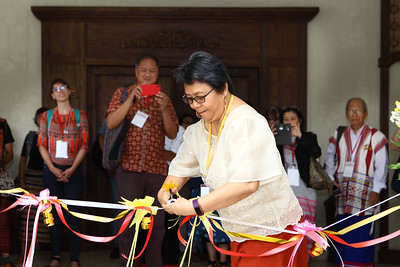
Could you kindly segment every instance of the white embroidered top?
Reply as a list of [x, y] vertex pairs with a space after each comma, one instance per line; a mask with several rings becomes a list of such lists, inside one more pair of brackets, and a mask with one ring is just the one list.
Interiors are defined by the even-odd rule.
[[[218, 210], [221, 217], [237, 221], [262, 225], [279, 229], [284, 229], [289, 225], [293, 225], [298, 222], [302, 214], [301, 208], [289, 184], [288, 179], [281, 162], [279, 151], [277, 150], [274, 137], [265, 118], [248, 105], [243, 105], [230, 112], [216, 146], [214, 156], [206, 178], [203, 178], [205, 184], [212, 190], [216, 189], [228, 182], [241, 182], [260, 181], [259, 189], [255, 193], [231, 206]], [[208, 132], [204, 126], [204, 119], [188, 127], [184, 135], [184, 140], [176, 156], [170, 165], [169, 174], [178, 177], [196, 177], [205, 175], [208, 147]], [[223, 221], [222, 224], [225, 230], [234, 232], [258, 235], [262, 236], [280, 234], [279, 230], [252, 227]], [[232, 241], [242, 242], [247, 239], [229, 236]], [[212, 136], [211, 147], [215, 145], [216, 136]]]

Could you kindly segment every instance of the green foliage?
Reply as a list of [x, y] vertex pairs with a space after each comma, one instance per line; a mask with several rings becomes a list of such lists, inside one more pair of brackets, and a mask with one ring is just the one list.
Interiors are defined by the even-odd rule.
[[[400, 147], [400, 142], [395, 142], [392, 140], [389, 141], [394, 144], [398, 147]], [[399, 137], [400, 139], [400, 136]]]
[[391, 164], [387, 167], [390, 169], [400, 169], [400, 162], [397, 163], [393, 164]]

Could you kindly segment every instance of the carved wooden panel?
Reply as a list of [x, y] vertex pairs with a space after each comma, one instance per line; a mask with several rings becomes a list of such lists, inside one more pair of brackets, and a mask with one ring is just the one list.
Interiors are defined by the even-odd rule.
[[390, 53], [400, 52], [400, 1], [398, 0], [390, 0], [390, 12], [389, 19], [390, 23], [389, 28], [389, 49]]
[[145, 27], [139, 22], [135, 22], [125, 23], [117, 27], [112, 23], [93, 23], [89, 22], [87, 25], [87, 40], [88, 52], [87, 57], [91, 59], [102, 58], [107, 54], [107, 58], [117, 60], [123, 58], [131, 62], [125, 62], [125, 64], [132, 64], [135, 60], [136, 55], [148, 51], [155, 52], [161, 61], [165, 61], [176, 66], [181, 60], [187, 57], [194, 51], [202, 49], [218, 55], [222, 59], [228, 59], [237, 61], [236, 64], [242, 64], [251, 60], [257, 65], [261, 51], [261, 41], [260, 28], [257, 23], [251, 23], [243, 25], [239, 23], [219, 23], [217, 28], [213, 23], [200, 23], [196, 22], [176, 23], [168, 23], [161, 26], [160, 23], [147, 23]]

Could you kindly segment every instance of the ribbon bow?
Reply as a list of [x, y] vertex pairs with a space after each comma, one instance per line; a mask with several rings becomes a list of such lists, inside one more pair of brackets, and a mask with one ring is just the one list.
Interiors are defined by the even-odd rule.
[[[42, 190], [38, 197], [31, 193], [21, 188], [16, 188], [11, 190], [1, 191], [3, 192], [12, 194], [19, 193], [23, 192], [24, 194], [17, 199], [13, 204], [6, 209], [0, 212], [7, 211], [19, 205], [25, 206], [29, 206], [28, 218], [29, 220], [30, 207], [33, 205], [38, 207], [35, 217], [32, 233], [32, 238], [30, 247], [28, 255], [26, 257], [26, 251], [25, 249], [24, 262], [23, 266], [32, 267], [35, 248], [37, 234], [38, 222], [40, 213], [43, 212], [44, 217], [46, 225], [51, 226], [54, 224], [54, 220], [51, 212], [50, 214], [52, 201], [56, 200], [58, 198], [50, 196], [50, 191], [47, 189]], [[27, 247], [28, 241], [28, 223], [26, 229], [26, 243], [25, 247]]]
[[[318, 256], [323, 253], [323, 249], [324, 251], [329, 246], [328, 241], [325, 235], [322, 231], [323, 229], [320, 227], [316, 227], [316, 225], [309, 222], [309, 221], [305, 220], [305, 222], [299, 223], [292, 228], [301, 235], [306, 236], [307, 236], [315, 242], [314, 246], [309, 253], [310, 253], [313, 257]], [[292, 254], [291, 262], [293, 260], [294, 254]], [[297, 246], [296, 249], [294, 250], [297, 250]]]
[[[176, 187], [177, 189], [177, 183], [174, 183], [172, 180], [168, 183], [164, 183], [163, 185], [163, 189], [168, 192], [170, 192], [171, 196], [171, 201], [173, 198], [172, 189], [173, 191]], [[181, 197], [177, 191], [176, 194], [179, 197]]]
[[[143, 252], [146, 247], [152, 231], [153, 225], [153, 215], [156, 215], [158, 208], [155, 206], [151, 206], [155, 199], [147, 195], [144, 199], [136, 199], [132, 201], [126, 199], [121, 197], [124, 200], [119, 202], [119, 203], [130, 207], [135, 210], [135, 215], [129, 227], [135, 226], [135, 232], [129, 255], [129, 257], [123, 256], [128, 259], [126, 266], [133, 266], [133, 260], [139, 257]], [[134, 258], [136, 248], [138, 235], [139, 231], [139, 226], [142, 221], [142, 227], [149, 230], [147, 238], [143, 248], [141, 252]], [[150, 220], [148, 220], [148, 217], [144, 217], [148, 214], [150, 214]]]
[[[145, 216], [150, 213], [153, 215], [157, 215], [157, 209], [159, 209], [155, 206], [151, 206], [153, 203], [155, 199], [153, 197], [147, 196], [143, 199], [136, 199], [132, 201], [130, 201], [122, 197], [120, 197], [124, 200], [119, 202], [119, 203], [132, 208], [132, 209], [136, 209], [135, 216], [131, 223], [129, 227], [131, 227], [136, 224], [137, 229], [138, 227], [142, 221]], [[147, 209], [138, 209], [141, 207], [147, 207]]]
[[177, 184], [172, 181], [169, 182], [171, 183], [164, 183], [163, 188], [167, 191], [175, 189], [177, 186]]
[[305, 222], [299, 223], [293, 227], [295, 231], [304, 236], [307, 236], [314, 241], [322, 248], [325, 250], [329, 245], [327, 240], [325, 236], [322, 232], [323, 229], [320, 227], [316, 227], [316, 225], [309, 222], [309, 221], [305, 220]]

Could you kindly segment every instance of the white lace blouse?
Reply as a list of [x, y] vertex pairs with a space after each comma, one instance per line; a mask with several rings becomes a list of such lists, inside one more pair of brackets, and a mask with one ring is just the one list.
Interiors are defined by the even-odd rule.
[[[241, 182], [260, 181], [259, 189], [248, 197], [228, 207], [218, 210], [221, 217], [237, 221], [262, 225], [280, 229], [283, 229], [298, 222], [302, 214], [301, 208], [289, 184], [286, 173], [282, 165], [279, 152], [276, 147], [274, 137], [265, 118], [248, 105], [243, 105], [231, 111], [227, 118], [214, 152], [214, 157], [210, 166], [207, 177], [203, 179], [205, 184], [213, 191], [228, 182]], [[179, 177], [198, 177], [205, 173], [208, 148], [208, 132], [204, 126], [204, 119], [188, 127], [184, 135], [184, 140], [176, 156], [170, 166], [168, 174]], [[224, 229], [228, 231], [264, 236], [277, 234], [281, 231], [246, 226], [234, 223], [222, 222]], [[232, 241], [242, 242], [247, 239], [229, 236]], [[217, 137], [212, 136], [211, 149]]]

